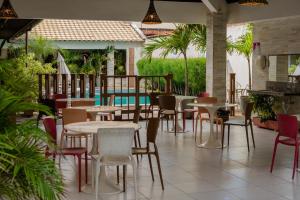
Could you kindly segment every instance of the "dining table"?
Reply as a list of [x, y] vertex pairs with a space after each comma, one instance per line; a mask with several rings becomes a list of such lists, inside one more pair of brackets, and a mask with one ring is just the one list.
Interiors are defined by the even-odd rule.
[[114, 113], [118, 111], [121, 111], [122, 109], [121, 107], [113, 106], [79, 106], [77, 107], [70, 107], [70, 109], [82, 109], [86, 110], [86, 112], [90, 113], [91, 119], [89, 120], [93, 121], [96, 121], [96, 117], [98, 113]]
[[221, 103], [208, 104], [206, 103], [191, 103], [187, 104], [187, 105], [200, 108], [199, 107], [207, 109], [209, 114], [210, 124], [210, 128], [208, 140], [203, 143], [201, 138], [200, 143], [196, 142], [197, 146], [201, 148], [213, 149], [218, 148], [222, 148], [222, 144], [220, 139], [218, 139], [217, 134], [214, 130], [214, 123], [217, 110], [221, 108], [229, 108], [237, 106], [237, 104]]
[[[71, 123], [64, 126], [65, 129], [71, 133], [78, 134], [76, 133], [81, 133], [92, 134], [92, 149], [89, 154], [92, 155], [97, 155], [99, 154], [98, 149], [98, 129], [101, 128], [132, 128], [136, 130], [137, 130], [141, 127], [137, 124], [132, 122], [122, 121], [86, 121], [88, 122], [83, 122]], [[101, 166], [100, 169], [100, 177], [99, 192], [101, 193], [110, 194], [121, 193], [121, 188], [117, 187], [115, 183], [111, 182], [107, 176], [105, 166]]]

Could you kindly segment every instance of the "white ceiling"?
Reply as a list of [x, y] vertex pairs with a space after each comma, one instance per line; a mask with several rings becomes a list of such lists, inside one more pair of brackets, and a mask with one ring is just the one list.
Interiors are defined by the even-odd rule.
[[[141, 21], [143, 18], [148, 8], [149, 0], [10, 0], [14, 7], [20, 18], [36, 18], [43, 19], [47, 18], [54, 19], [81, 19], [104, 20], [137, 21]], [[300, 16], [300, 0], [269, 0], [269, 6], [257, 7], [243, 7], [235, 3], [227, 6], [228, 14], [228, 23], [239, 23], [270, 19], [296, 16]], [[161, 1], [159, 2], [154, 2], [158, 13], [163, 22], [182, 23], [200, 23], [205, 24], [206, 20], [206, 16], [209, 11], [203, 3], [185, 3]], [[222, 2], [223, 5], [225, 0], [208, 0], [214, 2]]]

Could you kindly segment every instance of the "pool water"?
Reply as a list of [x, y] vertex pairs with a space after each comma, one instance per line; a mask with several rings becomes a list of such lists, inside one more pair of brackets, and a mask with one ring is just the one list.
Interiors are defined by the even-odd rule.
[[[124, 106], [129, 104], [130, 105], [135, 105], [135, 97], [133, 96], [128, 97], [124, 97], [116, 96], [114, 101], [114, 105], [120, 106], [122, 102], [123, 107]], [[150, 101], [149, 97], [139, 97], [140, 105], [145, 105], [145, 103], [148, 104], [150, 103]], [[96, 90], [95, 96], [96, 100], [96, 105], [100, 105], [100, 94], [99, 90]], [[109, 90], [108, 93], [109, 94], [113, 94], [113, 90]], [[129, 94], [130, 93], [134, 93], [135, 90], [129, 90]], [[128, 92], [127, 90], [126, 90], [121, 93], [127, 94]], [[115, 90], [116, 93], [120, 93], [122, 91]]]

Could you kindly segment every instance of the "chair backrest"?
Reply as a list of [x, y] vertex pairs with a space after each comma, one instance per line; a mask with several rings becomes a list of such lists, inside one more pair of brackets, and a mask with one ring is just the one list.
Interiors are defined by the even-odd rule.
[[[214, 104], [218, 102], [216, 101], [218, 101], [216, 97], [199, 97], [198, 99], [197, 97], [197, 102], [199, 103], [210, 104]], [[199, 107], [198, 110], [199, 113], [208, 113], [208, 110], [205, 108]]]
[[69, 109], [64, 109], [62, 110], [63, 120], [63, 125], [66, 125], [72, 123], [81, 122], [85, 122], [87, 119], [87, 114], [86, 110], [82, 109], [78, 109], [68, 108]]
[[46, 133], [50, 135], [48, 136], [51, 136], [52, 141], [53, 139], [54, 144], [56, 144], [57, 140], [57, 135], [56, 122], [54, 118], [52, 117], [46, 117], [43, 119], [43, 123]]
[[67, 108], [67, 101], [55, 101], [55, 106], [56, 110], [61, 109]]
[[176, 100], [175, 96], [166, 95], [162, 95], [160, 96], [159, 97], [159, 106], [161, 110], [175, 110], [176, 106]]
[[139, 122], [141, 110], [141, 106], [138, 106], [134, 112], [133, 120], [133, 124], [134, 123], [138, 124]]
[[109, 100], [108, 106], [109, 104], [109, 106], [113, 106], [114, 101], [115, 99], [115, 95], [111, 94], [113, 95], [110, 95]]
[[186, 104], [193, 103], [194, 103], [194, 99], [183, 99], [181, 102], [181, 106], [182, 110], [187, 108], [191, 108], [193, 106], [189, 106]]
[[95, 106], [95, 101], [83, 100], [79, 100], [81, 101], [72, 101], [71, 104], [72, 107], [88, 106]]
[[155, 143], [157, 135], [159, 124], [159, 118], [150, 118], [148, 122], [147, 131], [147, 144], [150, 143]]
[[278, 125], [278, 131], [280, 136], [283, 136], [291, 138], [296, 139], [298, 134], [298, 128], [299, 130], [297, 118], [298, 117], [284, 114], [279, 114], [277, 115]]
[[52, 98], [55, 100], [60, 99], [66, 99], [67, 97], [67, 95], [65, 94], [53, 94]]
[[132, 128], [99, 128], [98, 131], [98, 152], [100, 152], [101, 157], [110, 156], [122, 157], [126, 156], [130, 156], [132, 153], [132, 146], [134, 134], [135, 130]]
[[159, 93], [150, 93], [149, 95], [150, 105], [155, 106], [159, 106], [159, 97], [158, 99]]
[[253, 108], [253, 104], [254, 105], [252, 102], [248, 102], [246, 105], [245, 112], [245, 120], [248, 121], [246, 120], [251, 120], [251, 116]]
[[198, 97], [209, 97], [209, 93], [207, 92], [202, 92], [198, 94]]

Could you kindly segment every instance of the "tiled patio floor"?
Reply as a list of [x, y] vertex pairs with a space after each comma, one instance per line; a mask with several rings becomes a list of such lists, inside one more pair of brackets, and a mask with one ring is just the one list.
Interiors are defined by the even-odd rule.
[[[300, 199], [300, 175], [297, 174], [294, 181], [291, 180], [292, 173], [291, 169], [293, 153], [293, 148], [279, 146], [275, 168], [271, 175], [269, 169], [275, 134], [274, 132], [262, 129], [254, 128], [256, 144], [256, 149], [251, 148], [251, 153], [247, 152], [244, 129], [239, 127], [233, 127], [231, 133], [230, 148], [223, 151], [219, 149], [201, 149], [196, 147], [192, 133], [179, 134], [176, 138], [173, 133], [160, 132], [157, 139], [161, 159], [163, 176], [165, 183], [165, 191], [162, 191], [156, 166], [154, 169], [155, 176], [155, 182], [152, 182], [150, 172], [148, 166], [148, 160], [145, 155], [138, 167], [138, 187], [139, 199], [168, 200], [236, 200], [242, 199], [247, 200], [271, 200]], [[95, 199], [95, 195], [91, 190], [91, 185], [84, 186], [82, 194], [77, 192], [75, 167], [73, 157], [62, 161], [62, 172], [65, 178], [66, 190], [66, 199], [75, 200], [82, 200]], [[133, 199], [133, 186], [131, 169], [129, 169], [128, 187], [127, 192], [115, 195], [101, 196], [103, 200], [129, 200]], [[112, 180], [116, 181], [115, 168], [110, 168], [109, 173]], [[208, 125], [206, 123], [204, 132], [208, 133]], [[141, 135], [145, 135], [144, 127], [141, 132]], [[189, 121], [188, 124], [188, 129], [192, 129]]]

